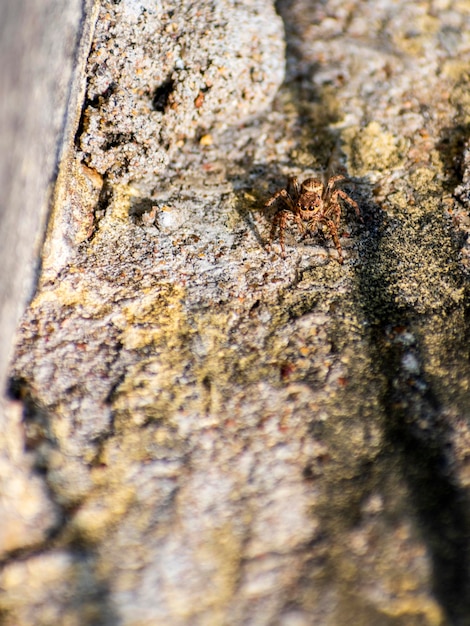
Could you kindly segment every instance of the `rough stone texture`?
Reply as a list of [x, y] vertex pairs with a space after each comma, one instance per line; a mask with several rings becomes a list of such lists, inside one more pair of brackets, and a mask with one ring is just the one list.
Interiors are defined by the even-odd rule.
[[[470, 38], [470, 5], [457, 1], [383, 2], [280, 0], [287, 41], [287, 77], [271, 110], [262, 113], [279, 77], [280, 60], [273, 61], [257, 118], [226, 126], [176, 89], [179, 105], [165, 118], [149, 111], [157, 130], [148, 140], [155, 150], [179, 120], [186, 136], [151, 182], [149, 166], [118, 170], [112, 160], [98, 172], [82, 147], [91, 137], [86, 111], [73, 149], [62, 164], [39, 289], [20, 327], [11, 388], [24, 408], [25, 440], [57, 515], [52, 537], [19, 558], [4, 551], [0, 604], [6, 625], [63, 624], [303, 626], [470, 625], [470, 465], [468, 317], [468, 158]], [[363, 226], [347, 208], [340, 228], [346, 263], [341, 267], [327, 232], [303, 240], [292, 227], [287, 234], [287, 259], [265, 249], [274, 210], [263, 210], [264, 201], [292, 174], [308, 175], [347, 171], [351, 181], [345, 188], [362, 208]], [[133, 42], [147, 22], [130, 11], [141, 3], [123, 2], [103, 8], [100, 20], [121, 14], [116, 29]], [[134, 80], [135, 66], [121, 58], [119, 85]], [[222, 102], [239, 89], [229, 76], [215, 96]], [[194, 133], [193, 120], [206, 116], [204, 134]], [[266, 16], [266, 29], [271, 28], [272, 7], [259, 3]], [[129, 149], [127, 136], [120, 137], [116, 151]], [[249, 53], [242, 57], [248, 69], [254, 66]], [[232, 76], [243, 74], [236, 60]], [[139, 106], [150, 98], [143, 90]], [[207, 28], [218, 22], [211, 13]], [[38, 574], [43, 561], [48, 576]]]
[[87, 68], [88, 84], [87, 99], [80, 142], [86, 164], [115, 182], [146, 181], [152, 186], [156, 174], [164, 171], [175, 150], [181, 148], [186, 140], [203, 136], [205, 130], [216, 125], [221, 129], [262, 111], [269, 105], [284, 75], [284, 42], [281, 22], [268, 1], [262, 0], [245, 3], [228, 0], [221, 2], [207, 0], [195, 3], [189, 0], [179, 2], [176, 11], [174, 3], [151, 0], [128, 0], [103, 3]]

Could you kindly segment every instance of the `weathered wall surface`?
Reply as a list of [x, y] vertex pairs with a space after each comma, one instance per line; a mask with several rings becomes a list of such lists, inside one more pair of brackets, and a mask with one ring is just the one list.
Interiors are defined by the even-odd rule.
[[[427, 625], [470, 625], [470, 389], [468, 337], [468, 156], [470, 49], [470, 9], [465, 1], [390, 2], [281, 0], [277, 5], [282, 21], [269, 2], [182, 3], [179, 13], [163, 2], [103, 0], [86, 70], [88, 88], [76, 139], [62, 162], [37, 293], [22, 322], [11, 377], [12, 390], [23, 413], [24, 440], [42, 497], [32, 501], [43, 513], [43, 524], [33, 544], [21, 535], [3, 538], [0, 604], [5, 624], [242, 625], [258, 626]], [[291, 222], [286, 231], [286, 259], [280, 257], [278, 240], [265, 250], [276, 205], [263, 210], [264, 202], [293, 175], [306, 176], [348, 174], [344, 190], [360, 205], [363, 224], [344, 202], [339, 232], [346, 262], [341, 266], [328, 227], [302, 238]]]

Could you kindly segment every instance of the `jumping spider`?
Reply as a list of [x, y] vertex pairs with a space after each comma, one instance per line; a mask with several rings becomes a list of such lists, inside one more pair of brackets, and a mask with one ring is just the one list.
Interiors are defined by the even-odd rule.
[[358, 204], [341, 189], [335, 189], [335, 183], [346, 178], [341, 175], [336, 175], [329, 178], [325, 185], [319, 178], [308, 178], [303, 182], [299, 184], [297, 177], [289, 177], [287, 187], [278, 191], [266, 202], [265, 207], [269, 207], [279, 199], [283, 203], [274, 216], [270, 236], [271, 244], [279, 227], [279, 240], [283, 258], [286, 257], [284, 242], [284, 237], [287, 221], [293, 219], [303, 235], [314, 234], [321, 224], [325, 224], [329, 230], [338, 254], [338, 263], [343, 264], [342, 250], [339, 238], [338, 229], [342, 209], [339, 197], [348, 203], [354, 208], [359, 219], [363, 222]]

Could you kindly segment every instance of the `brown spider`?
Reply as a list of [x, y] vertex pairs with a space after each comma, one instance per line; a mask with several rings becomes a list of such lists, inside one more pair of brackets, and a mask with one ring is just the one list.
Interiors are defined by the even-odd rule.
[[[269, 207], [280, 198], [283, 204], [274, 216], [270, 236], [271, 244], [279, 226], [279, 239], [283, 258], [286, 257], [284, 242], [284, 236], [287, 220], [293, 219], [302, 234], [315, 233], [320, 224], [325, 224], [329, 230], [338, 254], [338, 263], [343, 264], [343, 255], [338, 233], [338, 228], [342, 209], [339, 198], [349, 203], [355, 210], [358, 217], [362, 220], [358, 204], [341, 189], [335, 189], [335, 182], [346, 179], [341, 174], [330, 177], [326, 185], [320, 180], [316, 178], [308, 178], [299, 185], [297, 177], [289, 177], [287, 187], [278, 191], [266, 202], [265, 207]], [[303, 222], [307, 222], [306, 227]]]

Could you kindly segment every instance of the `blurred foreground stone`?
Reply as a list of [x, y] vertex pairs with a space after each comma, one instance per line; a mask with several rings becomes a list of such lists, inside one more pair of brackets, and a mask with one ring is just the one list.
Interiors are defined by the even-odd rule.
[[57, 507], [49, 497], [47, 485], [34, 468], [34, 459], [24, 451], [23, 406], [5, 395], [9, 363], [13, 354], [15, 330], [28, 301], [33, 295], [47, 216], [59, 158], [75, 132], [85, 88], [84, 70], [96, 13], [93, 1], [64, 3], [53, 0], [28, 2], [7, 0], [0, 5], [0, 54], [2, 61], [0, 72], [0, 150], [2, 157], [0, 168], [0, 479], [0, 551], [3, 559], [10, 554], [42, 545], [50, 530], [57, 525], [60, 517]]

